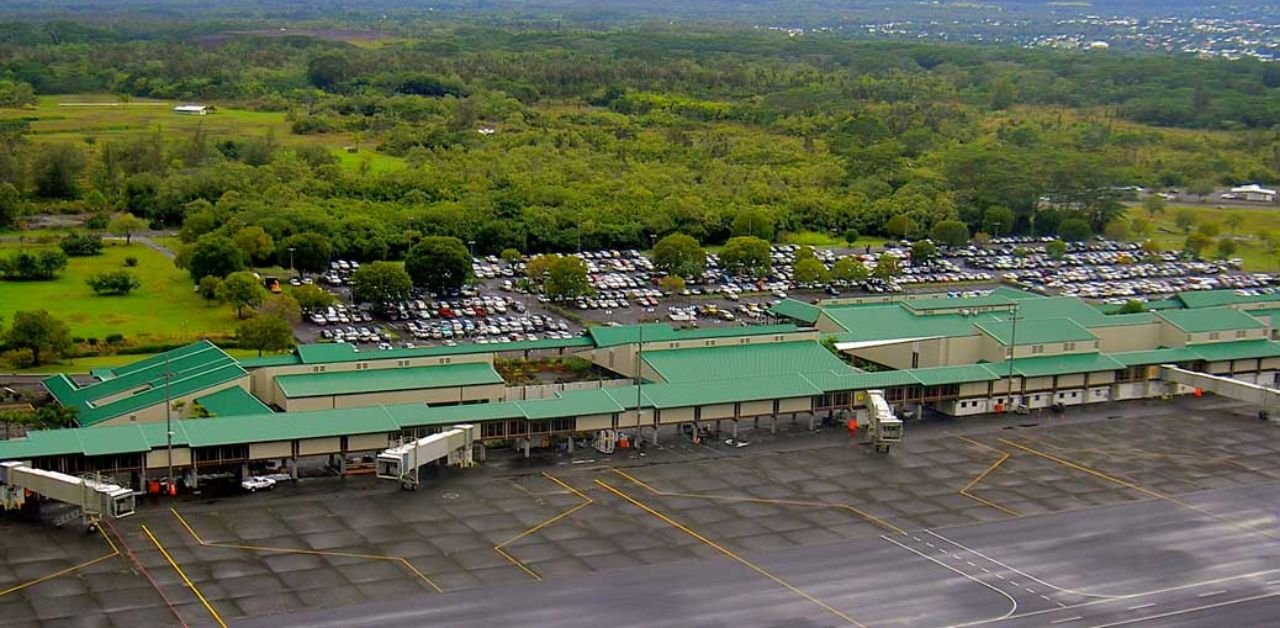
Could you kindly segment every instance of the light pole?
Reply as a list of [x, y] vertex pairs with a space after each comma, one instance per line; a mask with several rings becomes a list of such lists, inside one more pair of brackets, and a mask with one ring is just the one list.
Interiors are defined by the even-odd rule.
[[1010, 345], [1008, 354], [1007, 393], [1007, 404], [1012, 406], [1012, 381], [1014, 370], [1014, 366], [1013, 362], [1016, 350], [1016, 327], [1018, 318], [1017, 309], [1017, 304], [1015, 303], [1012, 308]]
[[294, 255], [295, 247], [292, 246], [287, 249], [289, 253], [289, 265], [290, 275], [296, 277], [294, 262]]
[[173, 491], [174, 473], [173, 468], [173, 442], [172, 415], [172, 404], [170, 392], [170, 382], [172, 375], [169, 353], [166, 351], [165, 364], [165, 404], [166, 426], [167, 460], [167, 485], [171, 494]]
[[474, 259], [474, 246], [476, 240], [472, 239], [468, 241], [468, 246], [469, 254]]

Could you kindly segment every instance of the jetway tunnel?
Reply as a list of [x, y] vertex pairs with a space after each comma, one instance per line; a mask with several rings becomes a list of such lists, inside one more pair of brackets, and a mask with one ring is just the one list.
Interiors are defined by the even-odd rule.
[[1160, 365], [1159, 370], [1159, 379], [1169, 383], [1191, 387], [1227, 398], [1249, 403], [1258, 407], [1264, 417], [1274, 408], [1280, 408], [1280, 390], [1257, 384], [1229, 377], [1193, 371], [1170, 365]]
[[444, 459], [451, 466], [469, 467], [473, 465], [472, 446], [478, 435], [478, 429], [472, 425], [458, 425], [448, 430], [414, 440], [407, 440], [380, 453], [377, 458], [377, 478], [398, 480], [405, 490], [416, 490], [420, 483], [419, 472], [422, 466]]
[[28, 492], [74, 506], [70, 514], [54, 522], [59, 525], [80, 517], [91, 529], [103, 518], [117, 519], [134, 514], [135, 506], [135, 494], [131, 489], [108, 482], [97, 476], [78, 477], [54, 471], [31, 468], [19, 462], [0, 462], [0, 505], [6, 510], [21, 508], [26, 502]]

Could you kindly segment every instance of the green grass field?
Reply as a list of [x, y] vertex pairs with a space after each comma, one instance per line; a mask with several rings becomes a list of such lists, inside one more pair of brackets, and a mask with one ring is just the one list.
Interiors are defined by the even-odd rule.
[[372, 172], [383, 171], [403, 166], [403, 160], [367, 149], [353, 155], [343, 148], [355, 142], [349, 134], [293, 135], [284, 112], [265, 112], [246, 110], [211, 102], [216, 108], [216, 112], [203, 116], [179, 115], [171, 111], [176, 102], [134, 98], [127, 105], [108, 94], [76, 94], [71, 95], [41, 96], [35, 109], [0, 109], [0, 119], [25, 119], [31, 122], [31, 138], [36, 141], [75, 142], [89, 149], [103, 141], [159, 131], [169, 138], [191, 136], [198, 127], [212, 138], [254, 138], [271, 133], [281, 145], [317, 144], [328, 147], [344, 166], [355, 168], [367, 161]]
[[[1221, 236], [1231, 235], [1225, 224], [1226, 218], [1231, 215], [1240, 215], [1244, 223], [1234, 232], [1238, 250], [1232, 256], [1243, 259], [1245, 270], [1261, 272], [1280, 270], [1280, 260], [1267, 254], [1260, 238], [1264, 231], [1280, 236], [1280, 210], [1263, 208], [1221, 208], [1197, 205], [1168, 206], [1162, 214], [1157, 214], [1152, 221], [1153, 227], [1151, 238], [1166, 249], [1181, 249], [1187, 237], [1175, 222], [1180, 211], [1189, 210], [1197, 216], [1197, 224], [1216, 223], [1220, 228]], [[1131, 218], [1151, 219], [1141, 207], [1133, 207], [1128, 211]], [[1211, 248], [1203, 252], [1207, 256], [1212, 257], [1216, 254]]]
[[[0, 281], [0, 316], [11, 321], [13, 312], [21, 310], [45, 309], [69, 325], [73, 336], [103, 339], [111, 333], [122, 333], [129, 343], [138, 344], [182, 342], [201, 336], [230, 336], [237, 322], [230, 307], [210, 306], [192, 291], [192, 284], [187, 274], [158, 252], [139, 244], [127, 245], [108, 241], [102, 256], [71, 258], [67, 268], [58, 279], [51, 281]], [[138, 257], [139, 265], [132, 269], [143, 283], [140, 289], [126, 296], [96, 296], [84, 282], [88, 277], [103, 271], [124, 268], [124, 259], [130, 256]], [[0, 253], [7, 255], [19, 249], [20, 243], [7, 241], [0, 244]]]

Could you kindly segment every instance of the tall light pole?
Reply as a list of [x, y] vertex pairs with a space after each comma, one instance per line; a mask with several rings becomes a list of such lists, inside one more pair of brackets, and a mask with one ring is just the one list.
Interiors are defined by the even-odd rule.
[[1017, 311], [1018, 305], [1015, 303], [1012, 308], [1010, 344], [1007, 361], [1008, 365], [1007, 384], [1007, 404], [1012, 406], [1012, 382], [1014, 370], [1014, 366], [1013, 362], [1016, 350], [1016, 329], [1018, 317]]
[[468, 241], [468, 245], [469, 255], [474, 259], [474, 246], [476, 240], [472, 239]]
[[290, 275], [296, 277], [294, 262], [294, 255], [295, 247], [292, 246], [287, 249], [289, 253], [290, 258], [289, 265]]
[[174, 433], [172, 427], [172, 404], [170, 392], [170, 381], [172, 377], [172, 373], [170, 365], [170, 355], [166, 351], [165, 358], [165, 404], [166, 426], [167, 460], [167, 482], [170, 492], [173, 492], [174, 473], [173, 466], [173, 437]]

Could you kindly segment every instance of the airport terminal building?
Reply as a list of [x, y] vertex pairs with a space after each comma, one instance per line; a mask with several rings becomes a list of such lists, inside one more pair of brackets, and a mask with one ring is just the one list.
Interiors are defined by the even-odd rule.
[[[24, 438], [0, 442], [0, 460], [19, 460], [63, 473], [101, 472], [133, 486], [173, 465], [191, 477], [217, 469], [244, 472], [249, 463], [273, 460], [287, 463], [320, 455], [340, 460], [353, 453], [379, 451], [402, 438], [426, 435], [461, 423], [477, 425], [480, 446], [510, 445], [527, 451], [613, 430], [657, 440], [660, 431], [686, 425], [735, 431], [741, 422], [772, 428], [781, 417], [808, 423], [863, 409], [867, 390], [880, 390], [906, 417], [963, 416], [1184, 394], [1193, 389], [1160, 380], [1160, 364], [1271, 386], [1280, 368], [1280, 344], [1274, 341], [1273, 315], [1280, 312], [1280, 296], [1221, 291], [1184, 294], [1138, 314], [1116, 314], [1073, 297], [1046, 297], [1002, 287], [982, 297], [950, 298], [934, 294], [880, 296], [809, 303], [782, 301], [773, 308], [776, 324], [708, 329], [675, 329], [665, 324], [591, 328], [585, 337], [516, 343], [361, 352], [346, 344], [303, 345], [286, 355], [237, 360], [204, 341], [119, 368], [95, 371], [93, 383], [81, 386], [62, 374], [48, 378], [45, 385], [58, 403], [78, 408], [81, 428], [33, 432]], [[603, 376], [596, 380], [538, 386], [513, 386], [502, 380], [495, 359], [574, 356], [590, 361]], [[164, 425], [173, 418], [172, 448]]]

